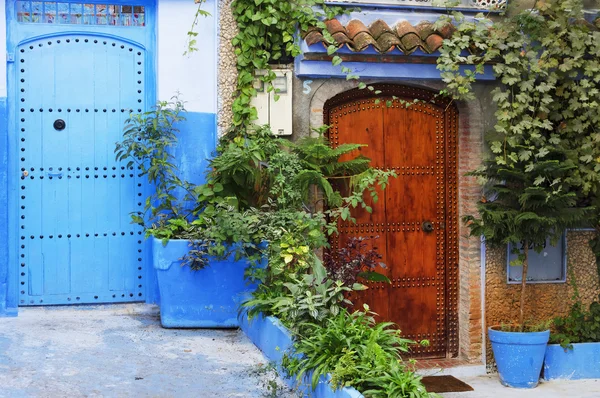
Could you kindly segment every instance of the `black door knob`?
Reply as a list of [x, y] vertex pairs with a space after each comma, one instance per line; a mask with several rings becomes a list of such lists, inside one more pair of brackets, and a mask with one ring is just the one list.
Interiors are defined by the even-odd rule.
[[433, 224], [429, 221], [424, 221], [422, 225], [422, 230], [425, 232], [431, 232], [435, 229], [434, 228]]
[[56, 119], [53, 125], [53, 127], [58, 131], [60, 131], [65, 129], [66, 125], [65, 121], [61, 119]]

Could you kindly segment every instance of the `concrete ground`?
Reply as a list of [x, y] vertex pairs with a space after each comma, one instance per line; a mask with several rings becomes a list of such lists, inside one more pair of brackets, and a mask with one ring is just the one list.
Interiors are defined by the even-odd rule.
[[[0, 398], [124, 397], [192, 397], [196, 398], [259, 397], [291, 398], [297, 396], [282, 387], [281, 381], [268, 367], [263, 356], [239, 330], [189, 330], [161, 328], [156, 306], [134, 304], [113, 306], [22, 308], [17, 318], [0, 318]], [[473, 392], [440, 394], [445, 398], [600, 398], [600, 380], [570, 381], [556, 381], [544, 383], [532, 390], [519, 390], [502, 387], [495, 375], [477, 376], [463, 374], [459, 378], [473, 387]]]
[[93, 307], [53, 307], [21, 309], [18, 318], [0, 318], [0, 397], [137, 397], [210, 397], [293, 397], [292, 393], [282, 390], [273, 391], [274, 386], [281, 383], [277, 376], [265, 369], [265, 358], [239, 330], [178, 330], [161, 328], [156, 307], [136, 304]]
[[558, 380], [547, 382], [542, 382], [537, 388], [524, 390], [508, 388], [501, 385], [498, 379], [497, 375], [488, 375], [484, 376], [462, 377], [458, 378], [473, 387], [475, 391], [459, 393], [451, 393], [439, 394], [445, 398], [600, 398], [600, 380], [582, 380], [576, 381]]

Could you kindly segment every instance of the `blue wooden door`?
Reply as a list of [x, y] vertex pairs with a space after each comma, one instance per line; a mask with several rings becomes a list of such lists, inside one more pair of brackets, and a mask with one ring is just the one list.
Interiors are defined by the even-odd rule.
[[19, 217], [19, 259], [20, 305], [76, 304], [139, 301], [145, 300], [146, 250], [141, 229], [130, 223], [129, 213], [142, 210], [145, 186], [138, 169], [116, 161], [113, 152], [129, 113], [145, 111], [149, 101], [147, 34], [146, 16], [150, 9], [139, 5], [111, 5], [86, 3], [17, 1], [15, 27], [19, 39], [14, 49], [14, 65], [16, 98], [15, 107], [19, 182], [18, 191]]

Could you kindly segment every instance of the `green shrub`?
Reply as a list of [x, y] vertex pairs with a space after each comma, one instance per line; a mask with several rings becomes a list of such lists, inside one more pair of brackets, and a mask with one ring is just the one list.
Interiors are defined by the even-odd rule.
[[415, 342], [401, 337], [401, 333], [393, 323], [376, 323], [367, 305], [364, 310], [350, 313], [346, 310], [341, 311], [337, 316], [326, 319], [324, 324], [308, 324], [294, 345], [295, 351], [293, 356], [287, 355], [284, 360], [285, 369], [300, 380], [312, 371], [311, 382], [314, 389], [321, 377], [331, 372], [332, 378], [330, 382], [334, 389], [350, 386], [354, 387], [367, 396], [404, 397], [429, 397], [420, 380], [410, 369], [410, 365], [402, 361], [400, 355], [407, 353]]
[[596, 301], [592, 302], [586, 312], [580, 300], [577, 300], [572, 306], [568, 314], [563, 317], [558, 317], [554, 319], [554, 328], [550, 341], [553, 343], [558, 343], [565, 348], [572, 348], [572, 343], [600, 342], [600, 302]]

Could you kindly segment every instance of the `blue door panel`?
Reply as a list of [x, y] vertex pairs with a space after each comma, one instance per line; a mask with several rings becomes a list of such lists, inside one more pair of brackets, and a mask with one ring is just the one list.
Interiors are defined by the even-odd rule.
[[[114, 159], [114, 144], [121, 138], [123, 126], [131, 111], [141, 112], [147, 109], [149, 95], [146, 72], [153, 69], [146, 65], [148, 57], [145, 44], [150, 36], [144, 27], [87, 26], [76, 33], [73, 26], [34, 24], [19, 24], [17, 31], [22, 43], [15, 48], [14, 88], [16, 93], [14, 116], [18, 146], [15, 150], [20, 176], [18, 183], [18, 235], [19, 305], [77, 304], [144, 301], [146, 289], [146, 243], [139, 227], [130, 223], [130, 212], [140, 212], [143, 206], [142, 200], [148, 188], [137, 167], [128, 167]], [[64, 121], [65, 128], [56, 123], [60, 120]]]

